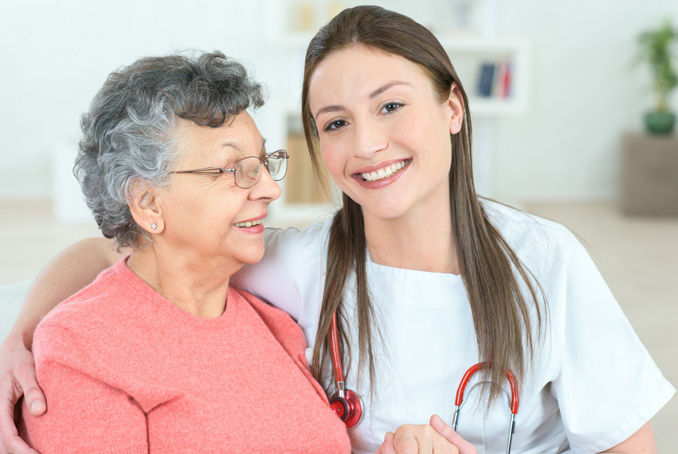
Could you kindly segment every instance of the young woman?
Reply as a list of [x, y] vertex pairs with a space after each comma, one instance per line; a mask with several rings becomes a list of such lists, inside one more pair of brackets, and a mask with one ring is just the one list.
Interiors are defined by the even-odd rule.
[[[343, 208], [330, 220], [300, 231], [290, 229], [267, 232], [265, 259], [234, 276], [231, 282], [275, 303], [300, 323], [310, 347], [307, 353], [314, 374], [330, 394], [342, 391], [333, 404], [353, 427], [349, 430], [353, 452], [373, 452], [387, 431], [403, 422], [426, 422], [433, 412], [458, 423], [457, 433], [484, 453], [506, 451], [508, 426], [515, 422], [514, 453], [655, 451], [649, 420], [674, 393], [642, 345], [583, 247], [564, 227], [477, 197], [473, 184], [469, 103], [461, 82], [441, 45], [428, 30], [405, 16], [379, 8], [365, 6], [344, 10], [314, 37], [307, 51], [302, 96], [302, 114], [307, 141], [316, 165], [324, 164], [343, 193]], [[59, 265], [86, 259], [98, 271], [115, 259], [101, 247], [86, 245], [71, 250], [43, 274], [16, 329], [15, 339], [30, 338], [34, 321], [53, 302], [44, 302], [45, 289], [57, 281], [61, 294], [71, 292], [90, 277], [81, 272], [69, 283], [55, 273]], [[469, 378], [461, 411], [455, 412], [455, 394], [464, 378]], [[19, 345], [16, 355], [3, 360], [15, 370], [28, 353]], [[356, 415], [356, 394], [362, 397], [362, 421]], [[32, 391], [34, 380], [13, 375]], [[35, 393], [27, 393], [28, 402], [37, 402]]]

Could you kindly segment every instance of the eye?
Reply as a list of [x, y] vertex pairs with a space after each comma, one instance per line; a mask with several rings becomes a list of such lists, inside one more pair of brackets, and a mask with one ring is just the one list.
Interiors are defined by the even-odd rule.
[[390, 101], [383, 105], [381, 109], [381, 112], [386, 113], [391, 113], [396, 111], [405, 105], [403, 103], [394, 101]]
[[323, 131], [330, 131], [337, 130], [343, 127], [347, 124], [347, 122], [343, 120], [336, 120], [329, 122], [323, 129]]

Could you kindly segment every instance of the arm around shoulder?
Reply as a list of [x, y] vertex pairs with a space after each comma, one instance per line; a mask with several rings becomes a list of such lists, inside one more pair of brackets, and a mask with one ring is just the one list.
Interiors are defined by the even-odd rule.
[[0, 346], [0, 452], [34, 453], [18, 436], [14, 421], [14, 406], [23, 394], [31, 414], [40, 415], [46, 411], [46, 403], [43, 394], [36, 381], [34, 360], [30, 351], [35, 330], [42, 317], [60, 302], [87, 285], [103, 270], [115, 263], [126, 251], [116, 253], [110, 240], [99, 238], [83, 240], [66, 249], [49, 262], [36, 278], [29, 292], [15, 324]]
[[111, 266], [129, 251], [123, 250], [119, 252], [114, 249], [112, 241], [104, 238], [89, 238], [81, 241], [67, 248], [52, 259], [40, 272], [30, 288], [23, 306], [8, 338], [14, 336], [21, 338], [26, 348], [30, 349], [32, 344], [32, 336], [40, 320], [59, 303], [91, 283], [101, 271]]
[[657, 450], [653, 433], [649, 422], [645, 424], [636, 432], [626, 440], [612, 448], [611, 448], [603, 453], [633, 454], [656, 454]]

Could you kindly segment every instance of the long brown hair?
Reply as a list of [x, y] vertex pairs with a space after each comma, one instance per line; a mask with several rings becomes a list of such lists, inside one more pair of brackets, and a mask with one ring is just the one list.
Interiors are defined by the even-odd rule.
[[[535, 304], [537, 323], [541, 330], [542, 318], [537, 296], [539, 285], [530, 279], [531, 273], [526, 269], [501, 235], [490, 223], [476, 194], [473, 179], [471, 144], [472, 127], [467, 95], [443, 47], [429, 30], [406, 16], [374, 6], [361, 6], [344, 10], [319, 31], [311, 41], [307, 50], [302, 91], [302, 117], [305, 135], [314, 167], [318, 171], [321, 165], [318, 155], [318, 132], [309, 108], [309, 82], [318, 64], [332, 52], [358, 44], [403, 57], [423, 68], [427, 73], [442, 102], [449, 97], [452, 84], [456, 84], [464, 104], [464, 120], [462, 130], [452, 136], [452, 159], [449, 177], [452, 224], [458, 251], [458, 261], [472, 311], [480, 359], [492, 362], [493, 368], [485, 373], [490, 382], [488, 405], [499, 395], [506, 368], [511, 369], [521, 384], [526, 371], [528, 358], [533, 357], [534, 345], [530, 315], [531, 302]], [[345, 284], [351, 273], [355, 273], [357, 292], [359, 368], [368, 366], [371, 382], [374, 387], [375, 366], [372, 350], [374, 310], [368, 294], [366, 272], [366, 243], [362, 207], [343, 193], [343, 207], [335, 214], [330, 231], [325, 285], [319, 323], [311, 366], [314, 376], [320, 381], [329, 356], [328, 331], [333, 314], [336, 310], [342, 356], [350, 358], [351, 350], [347, 342], [346, 315], [342, 300]], [[527, 300], [521, 291], [514, 269], [527, 286], [531, 301]], [[332, 384], [324, 383], [328, 391]]]

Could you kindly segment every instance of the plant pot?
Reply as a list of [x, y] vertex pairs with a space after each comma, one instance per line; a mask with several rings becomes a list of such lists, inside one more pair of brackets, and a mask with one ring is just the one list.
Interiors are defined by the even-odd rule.
[[676, 120], [676, 115], [672, 112], [649, 112], [645, 114], [644, 119], [647, 132], [654, 135], [667, 135], [673, 132]]

